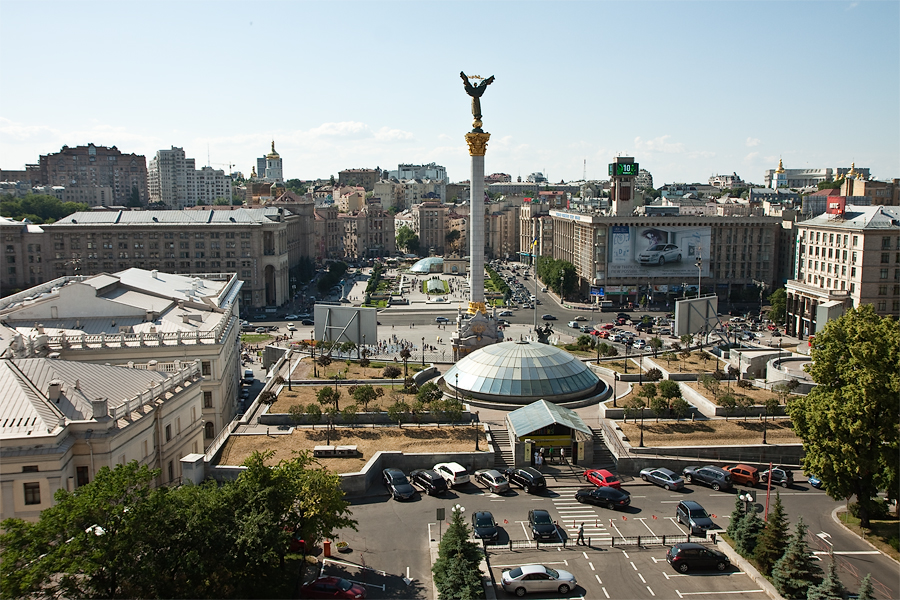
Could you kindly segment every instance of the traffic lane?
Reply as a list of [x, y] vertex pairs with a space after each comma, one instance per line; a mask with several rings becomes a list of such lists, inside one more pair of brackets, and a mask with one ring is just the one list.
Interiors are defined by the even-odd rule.
[[[571, 546], [567, 548], [552, 547], [511, 551], [489, 548], [488, 559], [497, 588], [498, 597], [514, 597], [514, 592], [505, 592], [500, 585], [503, 570], [527, 564], [542, 564], [554, 569], [563, 569], [572, 573], [578, 586], [564, 597], [603, 598], [669, 598], [702, 595], [726, 594], [731, 597], [753, 600], [764, 597], [764, 592], [744, 573], [733, 567], [723, 572], [712, 570], [680, 574], [666, 562], [666, 547], [641, 548], [602, 548]], [[542, 594], [529, 594], [529, 597], [546, 598], [561, 597], [559, 592]]]

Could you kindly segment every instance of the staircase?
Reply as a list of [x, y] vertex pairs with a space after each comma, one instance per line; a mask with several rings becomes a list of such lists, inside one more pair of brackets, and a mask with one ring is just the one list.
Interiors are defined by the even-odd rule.
[[616, 463], [613, 456], [606, 446], [604, 442], [602, 430], [591, 428], [594, 452], [592, 468], [605, 468], [614, 472], [616, 469]]
[[494, 450], [494, 468], [501, 471], [509, 467], [513, 466], [514, 462], [513, 450], [510, 443], [508, 431], [504, 428], [492, 428], [491, 433]]

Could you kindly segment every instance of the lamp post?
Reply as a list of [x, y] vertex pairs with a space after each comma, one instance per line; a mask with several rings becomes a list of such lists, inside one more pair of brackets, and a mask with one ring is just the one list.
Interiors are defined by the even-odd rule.
[[425, 338], [423, 335], [422, 340], [422, 365], [424, 368], [425, 364]]
[[752, 491], [746, 490], [737, 497], [744, 503], [744, 510], [745, 514], [750, 514], [750, 507], [753, 502], [755, 502], [755, 497]]
[[617, 386], [619, 378], [618, 373], [619, 372], [614, 372], [614, 381], [613, 400], [613, 404], [614, 408], [617, 408], [616, 400]]
[[626, 354], [624, 362], [623, 361], [624, 367], [624, 373], [627, 374], [627, 367], [629, 358], [629, 354], [630, 344], [629, 344], [627, 339], [623, 341], [625, 348], [625, 354]]
[[479, 437], [477, 423], [478, 419], [477, 418], [477, 411], [476, 414], [472, 416], [472, 422], [474, 427], [475, 445], [475, 452], [479, 451]]
[[560, 300], [561, 304], [564, 304], [564, 277], [565, 279], [564, 273], [560, 275]]
[[641, 413], [640, 432], [640, 436], [639, 447], [644, 447], [644, 433], [643, 429], [644, 413], [644, 407], [643, 404], [640, 408]]
[[643, 359], [644, 353], [642, 348], [640, 355], [640, 359], [639, 378], [639, 384], [642, 388], [643, 364]]
[[696, 265], [698, 268], [698, 300], [701, 295], [701, 288], [702, 266], [702, 257], [698, 248], [698, 252]]
[[315, 353], [315, 340], [313, 335], [311, 335], [310, 346], [311, 356], [313, 364], [314, 370], [314, 377], [318, 377], [317, 371], [317, 367]]
[[458, 379], [459, 375], [457, 371], [455, 374], [455, 388], [456, 402], [459, 402], [459, 398]]

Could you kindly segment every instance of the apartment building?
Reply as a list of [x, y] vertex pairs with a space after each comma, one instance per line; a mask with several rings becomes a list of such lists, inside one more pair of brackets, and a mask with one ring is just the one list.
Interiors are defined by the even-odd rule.
[[520, 206], [516, 204], [503, 202], [486, 204], [487, 211], [485, 217], [485, 246], [486, 258], [493, 259], [516, 260], [520, 243]]
[[420, 252], [426, 254], [443, 255], [448, 227], [447, 221], [448, 207], [438, 202], [423, 202], [412, 207], [411, 211], [414, 232], [418, 235]]
[[366, 192], [361, 186], [342, 186], [334, 190], [333, 198], [335, 203], [341, 213], [354, 213], [359, 211], [366, 205]]
[[825, 214], [797, 223], [795, 274], [785, 285], [787, 296], [787, 332], [802, 339], [821, 330], [827, 321], [841, 314], [844, 309], [870, 303], [878, 314], [900, 316], [900, 210], [894, 207], [874, 206], [857, 206], [846, 203], [846, 198], [832, 196]]
[[581, 293], [586, 297], [589, 286], [602, 288], [603, 295], [620, 300], [637, 300], [648, 288], [672, 294], [688, 285], [702, 284], [702, 289], [726, 299], [740, 299], [751, 296], [756, 287], [755, 281], [764, 281], [772, 290], [782, 279], [778, 272], [778, 245], [782, 239], [780, 218], [760, 216], [741, 217], [693, 216], [608, 216], [570, 211], [550, 210], [553, 226], [552, 254], [554, 258], [567, 260], [574, 265], [580, 280]]
[[342, 225], [338, 218], [338, 210], [336, 206], [315, 207], [315, 259], [317, 264], [322, 264], [326, 261], [333, 260], [339, 260], [344, 257], [343, 242], [343, 230]]
[[0, 519], [17, 518], [37, 522], [41, 511], [54, 505], [54, 494], [61, 489], [71, 492], [93, 480], [101, 468], [112, 468], [133, 461], [161, 471], [154, 484], [178, 484], [181, 480], [181, 458], [204, 451], [204, 428], [201, 409], [203, 399], [201, 365], [197, 362], [163, 365], [155, 360], [126, 366], [111, 366], [48, 358], [9, 358], [0, 360], [0, 480]]
[[116, 146], [108, 147], [92, 144], [71, 148], [64, 145], [59, 152], [40, 156], [38, 167], [40, 185], [61, 186], [68, 188], [81, 188], [104, 187], [112, 190], [112, 197], [106, 205], [127, 205], [132, 195], [132, 190], [137, 189], [140, 205], [147, 205], [149, 198], [147, 161], [144, 155], [124, 154]]
[[338, 218], [343, 230], [343, 243], [344, 257], [350, 260], [354, 260], [393, 256], [396, 252], [394, 221], [393, 215], [381, 209], [378, 204], [366, 206], [356, 213], [348, 214], [340, 213]]
[[550, 204], [542, 202], [533, 201], [523, 203], [519, 213], [519, 254], [523, 263], [532, 264], [532, 256], [550, 255], [552, 251], [553, 237], [553, 219], [549, 216]]
[[[161, 372], [176, 373], [195, 361], [199, 361], [198, 401], [196, 418], [184, 419], [185, 425], [204, 419], [202, 438], [208, 445], [237, 413], [240, 388], [240, 301], [242, 282], [233, 274], [208, 274], [201, 277], [186, 276], [132, 268], [124, 271], [87, 277], [63, 277], [0, 299], [0, 357], [7, 359], [59, 358], [64, 361], [102, 365], [133, 366], [140, 363]], [[204, 445], [200, 444], [193, 452], [203, 452]], [[97, 396], [85, 394], [87, 403]]]
[[339, 172], [338, 184], [342, 186], [361, 186], [367, 191], [374, 191], [374, 186], [382, 177], [382, 172], [379, 168], [371, 169], [359, 168], [361, 169], [347, 169]]
[[291, 252], [290, 231], [312, 230], [312, 226], [301, 224], [303, 218], [282, 207], [252, 208], [170, 211], [95, 211], [74, 213], [52, 224], [37, 226], [0, 217], [0, 258], [3, 270], [0, 279], [5, 289], [19, 289], [68, 275], [81, 274], [85, 275], [134, 268], [184, 274], [199, 274], [224, 271], [235, 272], [244, 283], [240, 300], [245, 307], [278, 307], [290, 299], [289, 270], [299, 265], [299, 252]]
[[851, 177], [847, 177], [843, 179], [840, 191], [840, 196], [851, 197], [864, 197], [869, 198], [870, 204], [874, 205], [889, 206], [900, 206], [900, 179], [895, 178], [888, 182]]
[[186, 157], [184, 149], [172, 146], [170, 150], [159, 150], [151, 160], [147, 176], [151, 202], [159, 202], [171, 208], [181, 209], [201, 205], [213, 205], [218, 198], [231, 199], [231, 178], [225, 174], [223, 170], [217, 170], [210, 167], [204, 167], [198, 171], [195, 167], [195, 159]]
[[386, 175], [389, 178], [400, 180], [409, 180], [413, 179], [448, 180], [446, 168], [433, 162], [424, 165], [404, 164], [399, 164], [397, 170], [389, 170]]

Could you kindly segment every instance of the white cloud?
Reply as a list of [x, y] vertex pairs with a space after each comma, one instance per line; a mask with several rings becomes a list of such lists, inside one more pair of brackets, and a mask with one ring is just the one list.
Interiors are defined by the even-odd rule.
[[846, 10], [852, 10], [856, 8], [859, 4], [859, 2], [851, 2], [847, 8]]
[[758, 138], [748, 137], [745, 144], [748, 147], [754, 147], [759, 145], [760, 144], [760, 140]]
[[744, 157], [743, 161], [746, 163], [751, 163], [756, 162], [759, 157], [760, 153], [758, 152], [750, 152]]
[[381, 141], [407, 141], [414, 140], [414, 135], [410, 132], [397, 129], [391, 129], [387, 127], [382, 127], [376, 132], [374, 134], [375, 139]]
[[635, 137], [635, 145], [637, 150], [645, 152], [656, 152], [673, 154], [676, 153], [681, 153], [685, 152], [683, 143], [670, 143], [670, 135], [664, 135], [653, 139], [647, 140], [643, 140], [639, 137]]
[[308, 131], [309, 136], [314, 137], [327, 137], [356, 138], [371, 137], [372, 135], [368, 125], [359, 122], [347, 121], [348, 122], [325, 123]]

